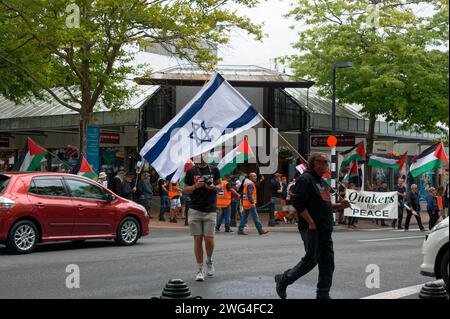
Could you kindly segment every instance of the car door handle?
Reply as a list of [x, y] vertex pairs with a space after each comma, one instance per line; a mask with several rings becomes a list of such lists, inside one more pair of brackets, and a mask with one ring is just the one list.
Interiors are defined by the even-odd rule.
[[77, 208], [80, 210], [84, 210], [86, 208], [84, 206], [79, 204], [78, 206], [77, 204]]

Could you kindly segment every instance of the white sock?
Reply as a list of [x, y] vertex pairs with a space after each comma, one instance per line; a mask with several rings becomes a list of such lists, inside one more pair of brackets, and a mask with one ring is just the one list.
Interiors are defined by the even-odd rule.
[[202, 270], [203, 268], [203, 263], [199, 263], [198, 266], [199, 270]]
[[206, 259], [206, 263], [211, 264], [212, 262], [212, 257], [207, 257]]

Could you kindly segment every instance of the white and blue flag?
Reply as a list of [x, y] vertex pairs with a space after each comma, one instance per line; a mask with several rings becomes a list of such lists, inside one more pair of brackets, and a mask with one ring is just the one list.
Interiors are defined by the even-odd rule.
[[201, 154], [219, 145], [228, 139], [256, 125], [262, 120], [261, 116], [249, 102], [224, 79], [220, 74], [216, 73], [213, 77], [180, 112], [146, 143], [139, 154], [157, 171], [162, 178], [172, 178], [178, 168], [182, 167], [190, 158]]

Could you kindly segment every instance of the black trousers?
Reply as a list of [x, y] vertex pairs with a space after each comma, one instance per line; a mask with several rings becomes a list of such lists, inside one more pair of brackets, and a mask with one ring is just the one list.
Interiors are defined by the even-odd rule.
[[403, 207], [401, 206], [402, 207], [398, 207], [398, 219], [394, 220], [393, 223], [393, 227], [395, 228], [397, 220], [398, 222], [398, 229], [401, 229], [402, 228], [403, 214]]
[[236, 227], [236, 218], [239, 213], [240, 207], [240, 201], [238, 200], [232, 200], [231, 205], [231, 225], [232, 227]]
[[278, 199], [272, 197], [271, 200], [269, 213], [269, 217], [268, 226], [272, 226], [276, 225], [275, 216], [275, 201]]
[[439, 212], [438, 210], [436, 211], [428, 211], [429, 217], [429, 230], [431, 230], [436, 224], [439, 218]]
[[306, 254], [293, 268], [284, 272], [282, 278], [282, 283], [286, 285], [290, 285], [303, 276], [311, 271], [317, 264], [319, 269], [318, 283], [316, 292], [318, 297], [329, 296], [329, 292], [332, 285], [332, 280], [334, 269], [335, 269], [333, 244], [332, 240], [331, 231], [302, 229], [300, 230], [300, 234], [304, 243]]
[[[408, 230], [409, 228], [410, 221], [413, 214], [411, 211], [407, 210], [407, 215], [405, 223], [405, 230]], [[420, 213], [418, 213], [417, 217], [415, 214], [414, 216], [416, 219], [418, 225], [421, 230], [425, 228], [423, 227], [420, 215]]]

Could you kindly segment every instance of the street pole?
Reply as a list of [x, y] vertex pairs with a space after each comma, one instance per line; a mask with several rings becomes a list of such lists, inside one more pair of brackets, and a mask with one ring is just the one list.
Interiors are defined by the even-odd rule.
[[[348, 68], [353, 66], [352, 62], [347, 61], [345, 62], [341, 62], [333, 64], [332, 81], [332, 130], [331, 135], [336, 136], [336, 68]], [[336, 150], [336, 145], [331, 150], [331, 166], [332, 180], [331, 185], [334, 189], [337, 186], [336, 179], [339, 178], [338, 173], [338, 158]]]
[[[336, 136], [336, 81], [336, 64], [333, 65], [332, 86], [332, 130], [331, 135]], [[337, 169], [337, 161], [336, 146], [333, 146], [331, 150], [331, 171], [332, 175], [331, 186], [336, 189], [336, 178], [338, 178]]]

